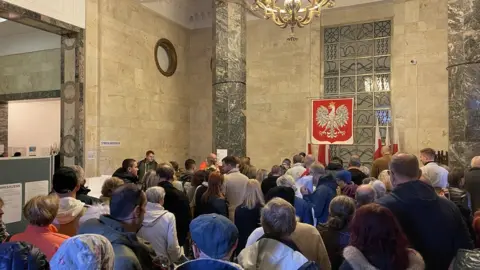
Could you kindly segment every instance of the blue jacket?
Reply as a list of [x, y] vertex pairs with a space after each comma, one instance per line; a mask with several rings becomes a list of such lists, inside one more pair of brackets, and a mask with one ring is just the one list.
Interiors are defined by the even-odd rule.
[[331, 200], [335, 197], [336, 193], [337, 184], [333, 176], [334, 175], [328, 175], [320, 179], [316, 189], [313, 193], [308, 195], [304, 195], [304, 199], [308, 202], [313, 204], [315, 215], [315, 219], [316, 217], [318, 223], [326, 223], [329, 213], [329, 207]]
[[49, 264], [45, 255], [37, 248], [27, 243], [23, 242], [7, 242], [0, 245], [0, 269], [18, 269], [41, 270], [45, 270], [50, 269]]
[[296, 215], [300, 218], [300, 222], [309, 224], [313, 226], [314, 225], [312, 209], [312, 205], [310, 204], [305, 200], [301, 198], [297, 197], [295, 197], [294, 206], [296, 211]]
[[452, 260], [460, 248], [469, 249], [473, 248], [473, 244], [467, 227], [457, 206], [452, 202], [445, 198], [438, 196], [433, 187], [421, 181], [417, 180], [398, 185], [391, 193], [379, 199], [377, 203], [390, 209], [393, 213], [402, 227], [404, 232], [408, 238], [412, 247], [420, 253], [425, 261], [426, 269], [448, 269]]
[[115, 253], [114, 270], [131, 270], [154, 269], [153, 260], [155, 253], [151, 246], [148, 244], [141, 238], [137, 238], [136, 233], [125, 231], [121, 223], [108, 215], [103, 215], [98, 219], [91, 219], [82, 224], [79, 229], [79, 234], [99, 234], [105, 236], [112, 244]]
[[242, 268], [238, 265], [234, 264], [230, 262], [219, 260], [206, 258], [202, 258], [202, 259], [191, 260], [180, 265], [175, 269], [180, 270], [201, 270], [205, 269], [220, 270], [241, 270]]

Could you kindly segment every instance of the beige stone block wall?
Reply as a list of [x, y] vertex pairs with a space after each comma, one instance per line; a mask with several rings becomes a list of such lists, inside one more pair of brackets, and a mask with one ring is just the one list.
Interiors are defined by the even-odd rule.
[[[146, 150], [152, 149], [156, 154], [158, 161], [178, 160], [181, 164], [189, 152], [190, 125], [189, 98], [186, 79], [187, 71], [188, 30], [159, 16], [141, 5], [137, 0], [87, 0], [86, 61], [87, 70], [86, 79], [86, 152], [96, 153], [96, 159], [86, 160], [87, 175], [110, 174], [121, 165], [122, 160], [126, 158], [143, 158]], [[164, 77], [157, 69], [154, 58], [155, 43], [161, 38], [167, 38], [174, 44], [178, 58], [177, 72], [171, 77]], [[101, 141], [121, 141], [121, 147], [99, 147]]]
[[[424, 147], [432, 147], [438, 150], [448, 150], [448, 74], [446, 70], [447, 64], [447, 0], [399, 0], [393, 2], [394, 14], [394, 32], [392, 47], [392, 97], [394, 109], [394, 122], [399, 131], [400, 141], [402, 145], [402, 150], [416, 154]], [[411, 60], [416, 60], [418, 64], [412, 65]]]
[[60, 90], [60, 58], [61, 56], [60, 49], [52, 49], [50, 50], [46, 50], [19, 54], [3, 56], [0, 56], [0, 94], [5, 94], [20, 93], [41, 91]]
[[188, 88], [190, 100], [190, 134], [189, 157], [197, 161], [198, 165], [212, 150], [212, 72], [211, 68], [212, 46], [212, 28], [203, 28], [199, 29], [191, 30], [189, 36], [188, 65]]

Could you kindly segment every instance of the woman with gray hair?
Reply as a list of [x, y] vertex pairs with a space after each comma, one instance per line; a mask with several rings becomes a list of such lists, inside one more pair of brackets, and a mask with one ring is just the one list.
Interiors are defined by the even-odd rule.
[[295, 214], [295, 210], [291, 204], [284, 200], [278, 197], [269, 201], [261, 211], [261, 224], [265, 233], [258, 241], [244, 249], [238, 256], [238, 263], [245, 269], [263, 269], [267, 270], [272, 269], [286, 270], [293, 269], [297, 269], [309, 263], [307, 258], [301, 253], [296, 245], [291, 238], [291, 234], [295, 231], [297, 224]]
[[280, 186], [292, 188], [295, 192], [295, 197], [294, 206], [296, 211], [296, 215], [300, 218], [300, 222], [309, 224], [315, 226], [314, 219], [314, 213], [312, 205], [303, 199], [301, 195], [298, 197], [299, 189], [297, 186], [293, 177], [289, 175], [285, 174], [286, 175], [280, 176], [277, 180], [277, 186]]
[[164, 209], [163, 205], [165, 197], [165, 190], [161, 187], [155, 186], [147, 189], [146, 194], [147, 200], [146, 211], [142, 227], [137, 234], [140, 237], [150, 242], [157, 256], [167, 257], [171, 263], [177, 262], [181, 256], [181, 249], [177, 239], [176, 222], [174, 214]]

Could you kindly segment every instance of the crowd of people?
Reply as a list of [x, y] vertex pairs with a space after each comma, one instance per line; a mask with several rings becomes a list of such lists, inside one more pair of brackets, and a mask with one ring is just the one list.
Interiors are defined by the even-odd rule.
[[212, 153], [197, 167], [195, 160], [187, 159], [182, 169], [176, 161], [156, 163], [153, 151], [148, 151], [144, 160], [125, 159], [119, 169], [103, 184], [100, 199], [88, 195], [83, 169], [78, 166], [60, 168], [53, 176], [51, 194], [33, 197], [24, 205], [23, 214], [29, 224], [24, 232], [9, 235], [4, 225], [0, 226], [0, 269], [7, 269], [266, 269], [335, 269], [345, 270], [376, 269], [387, 270], [424, 269], [480, 269], [480, 251], [473, 249], [480, 246], [480, 212], [474, 212], [480, 208], [480, 157], [474, 157], [469, 171], [444, 166], [435, 162], [435, 151], [429, 148], [421, 150], [419, 157], [405, 153], [390, 154], [390, 147], [383, 147], [381, 158], [374, 161], [370, 171], [357, 156], [352, 156], [346, 165], [336, 156], [327, 164], [318, 164], [313, 156], [301, 153], [272, 167], [270, 171], [255, 168], [248, 157], [228, 156], [219, 161]]

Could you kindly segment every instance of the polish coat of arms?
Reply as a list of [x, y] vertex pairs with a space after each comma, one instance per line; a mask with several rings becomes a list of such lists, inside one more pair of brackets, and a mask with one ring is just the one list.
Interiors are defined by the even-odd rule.
[[353, 98], [348, 98], [346, 99], [314, 100], [312, 103], [312, 143], [331, 144], [353, 144], [353, 112]]

